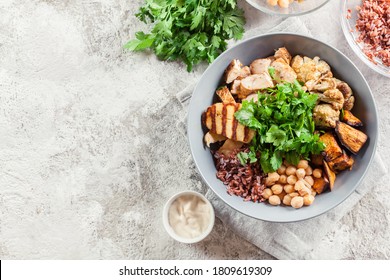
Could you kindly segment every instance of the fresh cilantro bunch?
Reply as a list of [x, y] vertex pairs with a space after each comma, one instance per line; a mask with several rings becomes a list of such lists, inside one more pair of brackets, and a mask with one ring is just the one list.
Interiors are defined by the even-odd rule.
[[238, 8], [236, 0], [146, 0], [144, 4], [136, 15], [140, 20], [146, 23], [150, 20], [154, 25], [149, 34], [140, 31], [136, 33], [136, 39], [129, 41], [124, 47], [133, 51], [138, 51], [150, 48], [161, 60], [181, 60], [186, 63], [188, 72], [192, 70], [193, 66], [203, 61], [211, 62], [226, 49], [227, 45], [226, 40], [233, 39], [241, 39], [243, 35], [244, 31], [245, 18], [242, 10]]
[[258, 93], [258, 101], [243, 101], [241, 109], [235, 113], [235, 117], [239, 122], [248, 127], [257, 131], [256, 137], [252, 140], [249, 153], [240, 153], [238, 156], [243, 166], [249, 161], [253, 164], [257, 159], [255, 154], [260, 153], [260, 163], [263, 171], [267, 173], [276, 171], [281, 165], [284, 158], [289, 162], [296, 165], [301, 158], [308, 158], [311, 153], [316, 154], [320, 153], [325, 147], [323, 143], [319, 140], [319, 135], [315, 133], [315, 125], [312, 116], [312, 112], [317, 100], [317, 95], [308, 93], [304, 91], [299, 83], [296, 81], [293, 83], [280, 83], [274, 88], [267, 89], [265, 93]]

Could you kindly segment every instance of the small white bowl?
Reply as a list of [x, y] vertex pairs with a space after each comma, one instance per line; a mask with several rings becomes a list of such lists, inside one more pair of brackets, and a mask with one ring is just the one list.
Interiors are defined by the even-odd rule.
[[[196, 243], [201, 241], [209, 235], [213, 228], [215, 220], [215, 216], [214, 209], [212, 205], [208, 199], [203, 195], [197, 192], [193, 191], [182, 191], [172, 196], [166, 203], [163, 209], [163, 224], [168, 234], [175, 240], [180, 242], [189, 244]], [[193, 195], [198, 197], [202, 199], [210, 209], [210, 222], [205, 231], [200, 235], [194, 238], [187, 238], [180, 236], [176, 233], [172, 227], [169, 222], [169, 210], [173, 202], [178, 198], [185, 195]]]

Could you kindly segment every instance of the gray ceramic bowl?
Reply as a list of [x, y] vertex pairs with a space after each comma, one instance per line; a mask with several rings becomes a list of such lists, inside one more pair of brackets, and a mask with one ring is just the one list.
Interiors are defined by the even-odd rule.
[[[273, 33], [259, 36], [246, 40], [223, 53], [207, 68], [194, 90], [191, 100], [188, 113], [188, 135], [191, 152], [198, 170], [207, 185], [226, 203], [237, 211], [260, 220], [276, 222], [293, 222], [308, 219], [324, 213], [341, 203], [354, 192], [363, 179], [373, 158], [376, 148], [378, 136], [378, 120], [377, 111], [371, 91], [364, 77], [353, 63], [342, 53], [329, 45], [309, 37], [284, 33]], [[364, 122], [363, 131], [368, 135], [369, 139], [366, 144], [355, 158], [356, 162], [351, 171], [345, 171], [338, 175], [333, 191], [318, 195], [312, 205], [297, 210], [291, 207], [279, 206], [275, 207], [265, 203], [244, 202], [241, 197], [228, 195], [226, 187], [216, 176], [216, 170], [212, 156], [208, 148], [204, 146], [203, 140], [204, 132], [202, 128], [201, 117], [203, 111], [212, 104], [216, 88], [220, 85], [223, 72], [232, 59], [239, 59], [245, 66], [257, 58], [266, 57], [273, 54], [274, 50], [282, 46], [286, 47], [292, 55], [301, 54], [311, 57], [318, 56], [328, 62], [332, 69], [334, 76], [346, 81], [351, 87], [354, 92], [356, 100], [353, 113]]]

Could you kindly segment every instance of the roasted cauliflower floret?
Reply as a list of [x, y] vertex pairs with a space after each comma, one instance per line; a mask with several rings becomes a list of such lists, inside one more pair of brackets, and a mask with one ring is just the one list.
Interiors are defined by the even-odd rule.
[[311, 58], [304, 56], [304, 57], [298, 55], [293, 58], [291, 62], [291, 66], [297, 74], [297, 80], [305, 83], [310, 80], [316, 81], [322, 76], [329, 73], [331, 69], [329, 65], [318, 57]]
[[307, 82], [305, 84], [309, 91], [316, 91], [323, 92], [330, 89], [335, 89], [337, 85], [336, 79], [332, 78], [322, 78], [316, 81], [311, 80]]
[[339, 110], [335, 110], [330, 104], [319, 104], [314, 108], [313, 113], [313, 118], [316, 126], [322, 128], [335, 128], [336, 126], [336, 122], [339, 120], [340, 112]]
[[330, 89], [328, 90], [327, 90], [323, 93], [317, 93], [318, 97], [318, 100], [323, 102], [328, 103], [336, 110], [340, 110], [343, 108], [344, 102], [344, 98], [341, 92], [337, 89]]
[[329, 65], [323, 60], [322, 60], [317, 56], [313, 58], [314, 63], [315, 61], [316, 66], [316, 70], [322, 74], [322, 75], [332, 71]]

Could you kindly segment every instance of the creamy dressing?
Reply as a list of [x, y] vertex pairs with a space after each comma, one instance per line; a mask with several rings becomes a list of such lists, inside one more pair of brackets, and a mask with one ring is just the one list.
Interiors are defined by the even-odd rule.
[[171, 205], [169, 209], [168, 217], [170, 226], [172, 227], [176, 234], [184, 238], [195, 238], [199, 236], [204, 232], [205, 232], [211, 221], [211, 213], [210, 208], [203, 199], [195, 195], [188, 194], [177, 198]]

